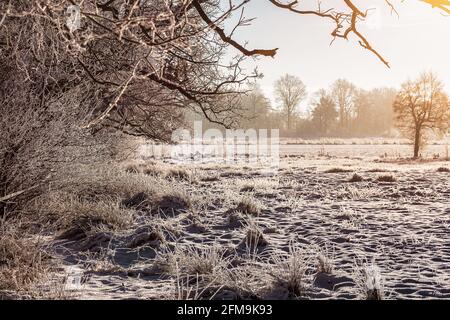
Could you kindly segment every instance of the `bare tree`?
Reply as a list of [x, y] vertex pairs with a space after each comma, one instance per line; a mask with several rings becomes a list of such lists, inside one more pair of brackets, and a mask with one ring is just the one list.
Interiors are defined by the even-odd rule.
[[350, 82], [344, 79], [338, 79], [332, 86], [332, 94], [334, 98], [339, 111], [339, 125], [341, 130], [344, 131], [349, 130], [351, 119], [354, 112], [354, 106], [355, 98], [357, 91], [356, 86]]
[[306, 87], [302, 81], [297, 77], [292, 75], [286, 74], [276, 81], [275, 86], [275, 95], [277, 100], [281, 105], [285, 114], [287, 123], [287, 129], [291, 131], [292, 125], [292, 120], [296, 113], [299, 103], [306, 98], [307, 94]]
[[427, 134], [430, 130], [442, 133], [448, 133], [450, 124], [450, 105], [448, 95], [444, 92], [442, 83], [432, 72], [427, 72], [421, 74], [417, 80], [404, 82], [394, 102], [394, 110], [396, 114], [396, 121], [398, 128], [404, 132], [414, 142], [414, 158], [419, 157], [420, 148], [426, 141]]

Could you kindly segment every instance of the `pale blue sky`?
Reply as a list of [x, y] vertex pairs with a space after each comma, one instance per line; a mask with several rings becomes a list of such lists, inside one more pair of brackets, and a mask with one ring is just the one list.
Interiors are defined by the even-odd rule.
[[[248, 64], [249, 68], [258, 65], [260, 71], [266, 76], [260, 82], [263, 89], [271, 99], [273, 95], [273, 84], [277, 78], [286, 73], [290, 73], [299, 76], [307, 86], [310, 92], [326, 87], [338, 78], [345, 78], [366, 89], [381, 86], [397, 87], [409, 77], [415, 77], [423, 70], [434, 70], [446, 84], [446, 88], [450, 92], [450, 17], [443, 16], [438, 10], [418, 0], [390, 0], [395, 4], [400, 16], [392, 15], [382, 0], [366, 0], [354, 1], [362, 8], [376, 8], [368, 25], [361, 25], [360, 30], [365, 34], [372, 44], [390, 63], [391, 69], [382, 64], [374, 55], [359, 46], [354, 38], [347, 41], [338, 39], [330, 46], [332, 25], [321, 18], [310, 16], [300, 16], [275, 7], [265, 0], [252, 0], [247, 6], [245, 13], [246, 18], [257, 17], [250, 26], [240, 29], [235, 38], [241, 41], [248, 41], [248, 48], [280, 48], [276, 58], [261, 58]], [[333, 0], [324, 0], [321, 5], [329, 4], [337, 7], [343, 1]], [[299, 2], [308, 5], [316, 6], [317, 0]]]

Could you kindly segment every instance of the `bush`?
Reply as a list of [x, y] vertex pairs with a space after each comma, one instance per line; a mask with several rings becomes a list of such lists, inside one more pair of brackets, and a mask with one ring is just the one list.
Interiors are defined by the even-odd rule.
[[15, 220], [8, 223], [0, 222], [0, 300], [11, 292], [15, 294], [32, 294], [34, 282], [44, 277], [50, 269], [49, 257], [46, 254], [39, 243], [28, 238], [25, 238], [21, 229], [20, 221]]

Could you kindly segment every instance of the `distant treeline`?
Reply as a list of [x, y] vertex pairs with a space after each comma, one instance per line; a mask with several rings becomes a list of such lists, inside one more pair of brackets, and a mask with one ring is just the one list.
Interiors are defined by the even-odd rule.
[[[280, 129], [280, 136], [285, 137], [310, 138], [329, 137], [360, 137], [379, 136], [390, 137], [396, 134], [394, 123], [395, 117], [393, 106], [397, 91], [391, 88], [377, 88], [370, 90], [363, 90], [346, 80], [341, 79], [336, 81], [328, 88], [312, 93], [307, 93], [306, 88], [297, 77], [287, 75], [278, 80], [275, 86], [275, 94], [276, 100], [274, 104], [268, 99], [258, 85], [253, 86], [246, 95], [242, 96], [240, 102], [243, 112], [239, 126], [244, 129], [253, 128]], [[307, 111], [299, 112], [299, 107], [301, 101], [307, 102]], [[212, 127], [211, 124], [204, 123], [204, 128]]]

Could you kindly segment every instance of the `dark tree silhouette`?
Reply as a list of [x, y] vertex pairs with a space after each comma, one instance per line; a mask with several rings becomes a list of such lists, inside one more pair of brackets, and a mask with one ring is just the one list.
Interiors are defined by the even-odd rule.
[[314, 108], [312, 112], [312, 121], [315, 125], [318, 132], [322, 134], [327, 135], [334, 127], [336, 120], [338, 116], [338, 112], [336, 110], [336, 106], [332, 98], [323, 89], [319, 94], [319, 101], [315, 103]]

